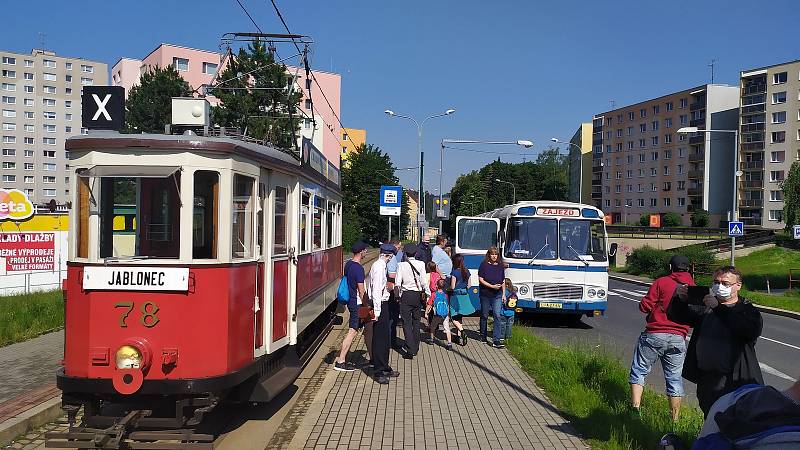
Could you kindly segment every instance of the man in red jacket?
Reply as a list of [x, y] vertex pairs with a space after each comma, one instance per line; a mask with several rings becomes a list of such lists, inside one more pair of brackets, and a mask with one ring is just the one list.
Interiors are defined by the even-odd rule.
[[681, 372], [686, 352], [686, 337], [690, 327], [670, 321], [667, 317], [667, 309], [678, 285], [696, 285], [688, 271], [690, 263], [687, 257], [675, 254], [668, 263], [672, 274], [656, 279], [640, 303], [640, 311], [646, 314], [646, 326], [639, 338], [632, 359], [629, 381], [631, 388], [631, 402], [634, 412], [638, 415], [640, 411], [640, 404], [645, 380], [656, 360], [660, 358], [666, 382], [666, 393], [669, 398], [672, 419], [677, 420], [679, 415], [681, 400], [684, 394]]

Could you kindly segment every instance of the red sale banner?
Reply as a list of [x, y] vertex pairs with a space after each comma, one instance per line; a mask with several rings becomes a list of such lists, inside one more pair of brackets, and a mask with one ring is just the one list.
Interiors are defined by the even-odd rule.
[[6, 233], [0, 234], [0, 261], [5, 260], [6, 272], [41, 270], [54, 270], [55, 258], [55, 233], [47, 233], [31, 232], [29, 233]]

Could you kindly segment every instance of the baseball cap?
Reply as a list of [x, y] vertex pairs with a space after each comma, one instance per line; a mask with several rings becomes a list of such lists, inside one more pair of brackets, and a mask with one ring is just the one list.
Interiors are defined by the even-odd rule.
[[353, 254], [358, 253], [368, 248], [368, 244], [364, 242], [359, 240], [352, 245], [351, 249]]
[[670, 267], [673, 272], [688, 271], [690, 266], [690, 261], [686, 256], [680, 255], [673, 255], [669, 262]]
[[379, 249], [381, 254], [389, 254], [393, 255], [396, 254], [397, 250], [396, 250], [395, 246], [390, 243], [385, 243], [381, 245]]

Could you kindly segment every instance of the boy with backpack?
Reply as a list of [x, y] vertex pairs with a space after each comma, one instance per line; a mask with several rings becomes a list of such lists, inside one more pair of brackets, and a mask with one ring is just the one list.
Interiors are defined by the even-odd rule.
[[510, 338], [512, 334], [512, 329], [517, 301], [517, 296], [516, 289], [512, 282], [509, 278], [505, 278], [503, 284], [504, 286], [502, 296], [502, 307], [501, 322], [503, 329], [503, 337], [500, 341], [501, 346], [505, 346], [505, 340]]
[[365, 295], [365, 272], [361, 263], [368, 247], [363, 241], [357, 241], [351, 248], [353, 256], [344, 266], [344, 275], [340, 284], [340, 290], [337, 294], [338, 301], [342, 304], [346, 304], [349, 314], [349, 330], [342, 342], [342, 346], [338, 357], [335, 361], [334, 370], [340, 371], [351, 372], [357, 368], [354, 363], [345, 360], [358, 330], [363, 326], [358, 316], [358, 309]]
[[430, 340], [425, 342], [431, 345], [434, 341], [434, 331], [441, 322], [445, 331], [447, 342], [445, 346], [447, 350], [452, 350], [452, 339], [449, 318], [449, 310], [450, 310], [448, 297], [445, 291], [446, 287], [446, 281], [439, 277], [436, 287], [436, 291], [431, 294], [431, 304], [433, 315], [430, 325]]

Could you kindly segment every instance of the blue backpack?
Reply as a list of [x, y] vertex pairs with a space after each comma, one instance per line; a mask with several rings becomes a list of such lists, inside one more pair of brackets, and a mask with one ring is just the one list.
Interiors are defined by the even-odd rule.
[[350, 291], [348, 282], [346, 274], [348, 266], [352, 261], [348, 261], [345, 265], [344, 269], [345, 275], [343, 275], [340, 281], [337, 291], [336, 297], [339, 304], [345, 305], [349, 303], [350, 299]]
[[445, 293], [441, 292], [436, 292], [433, 304], [434, 308], [435, 314], [440, 317], [447, 317], [449, 314], [449, 306], [447, 297]]

